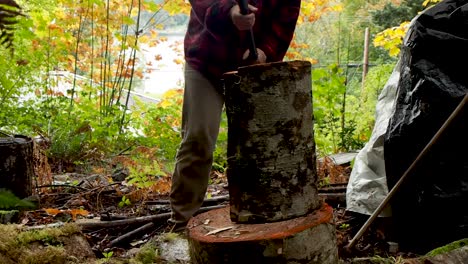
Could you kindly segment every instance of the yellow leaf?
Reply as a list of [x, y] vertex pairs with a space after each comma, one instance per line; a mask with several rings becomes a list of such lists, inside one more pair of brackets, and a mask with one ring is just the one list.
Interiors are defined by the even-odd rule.
[[179, 65], [184, 63], [184, 60], [179, 58], [177, 58], [173, 60], [173, 62]]
[[180, 92], [176, 89], [171, 89], [167, 91], [163, 94], [162, 98], [167, 99], [169, 99], [174, 97], [180, 94]]

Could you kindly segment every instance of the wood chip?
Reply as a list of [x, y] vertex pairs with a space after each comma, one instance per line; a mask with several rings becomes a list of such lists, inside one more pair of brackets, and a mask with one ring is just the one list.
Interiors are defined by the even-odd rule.
[[234, 228], [234, 226], [229, 226], [227, 227], [219, 228], [209, 232], [206, 234], [205, 235], [205, 236], [212, 235]]

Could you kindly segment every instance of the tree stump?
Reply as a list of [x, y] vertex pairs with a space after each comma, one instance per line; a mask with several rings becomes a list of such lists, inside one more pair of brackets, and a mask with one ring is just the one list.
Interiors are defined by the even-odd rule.
[[33, 141], [31, 138], [17, 135], [13, 137], [0, 137], [0, 189], [10, 189], [18, 198], [24, 198], [32, 195], [34, 178], [33, 157]]
[[338, 263], [338, 253], [333, 218], [333, 209], [319, 200], [316, 184], [317, 179], [313, 130], [311, 87], [311, 66], [309, 62], [293, 61], [258, 65], [240, 68], [238, 72], [224, 74], [227, 115], [228, 115], [228, 162], [227, 175], [229, 184], [230, 206], [198, 215], [191, 219], [188, 225], [191, 261], [196, 264], [247, 263], [275, 264], [286, 263], [308, 263], [333, 264]]
[[244, 224], [232, 223], [229, 216], [229, 207], [210, 211], [199, 215], [191, 219], [188, 225], [189, 229], [189, 248], [192, 264], [237, 264], [241, 263], [270, 264], [278, 264], [282, 263], [293, 264], [305, 263], [322, 264], [334, 264], [339, 263], [336, 242], [335, 229], [333, 223], [333, 209], [324, 203], [321, 208], [305, 216], [278, 222], [262, 224]]
[[316, 170], [315, 143], [313, 135], [312, 99], [311, 82], [311, 63], [304, 61], [292, 61], [257, 65], [239, 68], [238, 72], [224, 74], [226, 110], [228, 118], [228, 164], [226, 172], [229, 184], [231, 218], [234, 222], [247, 223], [261, 223], [285, 220], [306, 215], [320, 206], [316, 184], [317, 179]]

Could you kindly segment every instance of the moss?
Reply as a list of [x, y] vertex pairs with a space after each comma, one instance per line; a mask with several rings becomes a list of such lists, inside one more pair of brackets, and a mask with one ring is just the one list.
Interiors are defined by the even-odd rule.
[[165, 233], [161, 236], [162, 240], [162, 241], [167, 242], [171, 242], [175, 240], [180, 237], [179, 234], [172, 232], [167, 232], [169, 233]]
[[23, 263], [28, 264], [53, 263], [65, 263], [68, 256], [67, 255], [58, 237], [68, 237], [81, 231], [78, 226], [74, 224], [67, 224], [60, 228], [50, 228], [39, 230], [22, 231], [17, 225], [0, 225], [0, 254], [0, 259], [9, 260], [7, 261], [1, 261], [7, 263]]
[[158, 255], [158, 251], [156, 247], [150, 243], [148, 243], [141, 247], [141, 248], [137, 255], [136, 255], [134, 259], [139, 263], [144, 264], [149, 264], [154, 263], [159, 259]]
[[18, 210], [0, 210], [0, 224], [3, 224], [16, 222], [17, 218], [18, 218], [19, 212]]
[[58, 244], [58, 237], [63, 236], [68, 237], [72, 235], [80, 232], [80, 228], [74, 224], [67, 224], [60, 228], [50, 228], [38, 230], [33, 230], [19, 233], [17, 238], [18, 242], [22, 245], [30, 244], [30, 243], [38, 241], [44, 242], [44, 243], [53, 245], [56, 241]]
[[19, 211], [17, 210], [0, 210], [0, 215], [5, 215], [15, 213], [19, 213]]
[[25, 255], [18, 263], [23, 264], [60, 264], [67, 263], [67, 255], [63, 247], [57, 246], [48, 246], [43, 248], [27, 252], [30, 253]]
[[441, 247], [435, 249], [427, 253], [425, 256], [430, 257], [437, 256], [435, 255], [443, 254], [462, 247], [468, 245], [468, 238], [466, 238], [464, 239], [458, 240]]

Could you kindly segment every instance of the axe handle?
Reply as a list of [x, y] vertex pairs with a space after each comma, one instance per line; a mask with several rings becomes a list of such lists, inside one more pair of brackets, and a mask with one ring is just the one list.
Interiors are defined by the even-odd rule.
[[[248, 59], [251, 60], [256, 60], [258, 59], [258, 55], [255, 42], [253, 31], [251, 28], [249, 31], [248, 38], [247, 36], [249, 43], [249, 51], [250, 51]], [[248, 6], [248, 0], [240, 0], [238, 1], [240, 9], [242, 15], [247, 15], [249, 11]]]

